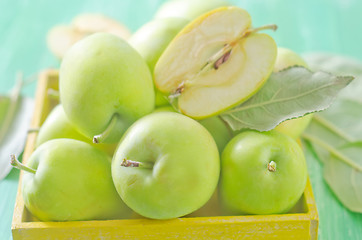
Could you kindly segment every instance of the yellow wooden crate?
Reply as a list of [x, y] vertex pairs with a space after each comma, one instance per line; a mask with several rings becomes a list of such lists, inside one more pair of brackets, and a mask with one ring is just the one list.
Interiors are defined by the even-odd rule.
[[[28, 239], [40, 240], [45, 239], [157, 239], [173, 239], [177, 238], [200, 239], [301, 239], [317, 239], [318, 225], [318, 217], [315, 200], [313, 196], [311, 185], [309, 181], [302, 197], [294, 209], [289, 214], [269, 215], [221, 216], [193, 217], [186, 217], [169, 220], [136, 219], [118, 220], [61, 222], [39, 222], [25, 208], [21, 193], [21, 183], [23, 174], [21, 172], [12, 225], [13, 240]], [[58, 70], [47, 70], [40, 74], [36, 96], [36, 105], [32, 123], [33, 129], [41, 126], [49, 112], [59, 101], [48, 94], [50, 88], [58, 91]], [[34, 149], [36, 133], [29, 133], [22, 161], [25, 163]]]

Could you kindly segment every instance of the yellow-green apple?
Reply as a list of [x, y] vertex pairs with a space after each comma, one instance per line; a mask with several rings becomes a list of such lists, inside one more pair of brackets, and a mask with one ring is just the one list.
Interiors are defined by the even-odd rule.
[[[290, 49], [284, 48], [279, 47], [277, 56], [276, 61], [274, 67], [274, 73], [293, 66], [302, 66], [308, 69], [307, 63], [296, 53]], [[298, 118], [285, 121], [278, 125], [275, 129], [276, 130], [283, 133], [288, 135], [293, 138], [296, 139], [302, 134], [309, 124], [314, 114], [308, 114], [308, 115]]]
[[200, 208], [209, 200], [216, 188], [219, 178], [220, 164], [219, 155], [216, 144], [209, 132], [200, 124], [196, 121], [179, 113], [167, 112], [157, 112], [144, 117], [133, 124], [123, 137], [112, 160], [112, 175], [117, 191], [128, 206], [142, 216], [155, 219], [169, 219], [184, 216]]
[[26, 166], [17, 161], [12, 155], [12, 164], [24, 171], [21, 188], [25, 206], [37, 219], [44, 221], [68, 221], [85, 220], [106, 219], [127, 218], [131, 211], [123, 202], [117, 193], [112, 180], [110, 157], [105, 153], [81, 141], [70, 139], [57, 139], [48, 141], [37, 148], [30, 157]]
[[[170, 42], [175, 36], [189, 21], [181, 18], [166, 18], [164, 19], [157, 19], [147, 23], [134, 33], [130, 39], [129, 38], [129, 43], [136, 49], [145, 60], [149, 67], [152, 75], [156, 63], [163, 52]], [[156, 90], [156, 106], [159, 106], [168, 104], [166, 97]]]
[[114, 143], [118, 142], [125, 130], [137, 119], [153, 111], [155, 99], [154, 89], [150, 72], [145, 62], [138, 52], [131, 47], [127, 42], [109, 33], [97, 33], [83, 39], [71, 47], [65, 56], [61, 64], [59, 85], [60, 93], [60, 99], [66, 114], [69, 120], [81, 133], [90, 138], [93, 138], [94, 142]]
[[224, 206], [228, 209], [235, 213], [268, 214], [284, 213], [291, 209], [297, 202], [300, 198], [305, 188], [307, 179], [307, 171], [305, 159], [302, 149], [295, 140], [284, 134], [276, 131], [263, 132], [249, 131], [245, 131], [234, 137], [226, 146], [221, 159], [221, 181], [220, 192]]
[[162, 4], [156, 13], [154, 18], [181, 17], [190, 20], [192, 20], [201, 15], [216, 8], [230, 5], [229, 1], [223, 0], [206, 0], [208, 1], [202, 0], [173, 0], [165, 2], [163, 5]]
[[47, 35], [47, 44], [50, 50], [54, 55], [60, 59], [62, 59], [70, 47], [78, 41], [87, 36], [94, 33], [99, 32], [107, 32], [115, 35], [119, 37], [124, 39], [128, 39], [131, 34], [129, 30], [125, 26], [119, 22], [113, 19], [101, 14], [89, 13], [84, 13], [75, 17], [71, 25], [57, 25], [50, 29]]
[[98, 13], [83, 13], [78, 15], [73, 19], [71, 24], [74, 28], [80, 32], [91, 34], [99, 32], [107, 32], [126, 40], [131, 36], [130, 30], [124, 25], [120, 22], [108, 16]]
[[88, 143], [112, 156], [117, 145], [118, 144], [94, 144], [91, 138], [87, 138], [82, 134], [78, 132], [70, 122], [64, 112], [63, 108], [61, 104], [59, 104], [51, 111], [39, 130], [36, 140], [36, 148], [42, 144], [47, 141], [54, 139], [63, 138], [68, 138], [82, 141]]
[[154, 81], [157, 89], [169, 97], [180, 112], [195, 119], [201, 119], [216, 115], [245, 101], [261, 88], [272, 72], [277, 53], [277, 47], [275, 41], [268, 35], [256, 32], [268, 28], [275, 28], [275, 24], [254, 29], [251, 28], [251, 18], [247, 11], [236, 7], [222, 7], [202, 15], [190, 23], [176, 35], [161, 56], [154, 69]]

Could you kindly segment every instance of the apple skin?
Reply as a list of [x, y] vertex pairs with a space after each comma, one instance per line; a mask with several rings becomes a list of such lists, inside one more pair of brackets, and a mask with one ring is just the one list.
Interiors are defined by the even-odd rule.
[[110, 134], [101, 141], [105, 143], [114, 143], [118, 142], [125, 130], [137, 119], [153, 111], [154, 107], [155, 97], [151, 74], [145, 62], [138, 52], [131, 47], [127, 42], [109, 33], [96, 33], [81, 40], [70, 48], [63, 59], [60, 69], [59, 79], [60, 99], [66, 114], [71, 123], [83, 134], [91, 139], [96, 135], [101, 134], [108, 129], [112, 119], [116, 118], [116, 122], [108, 133]]
[[[154, 67], [163, 52], [171, 41], [176, 35], [189, 21], [185, 19], [181, 18], [166, 18], [164, 19], [157, 19], [147, 23], [134, 33], [130, 39], [129, 38], [129, 43], [136, 49], [145, 60], [149, 67], [152, 75], [153, 73]], [[159, 91], [155, 89], [156, 97], [155, 102], [156, 106], [160, 106], [169, 104], [165, 96]]]
[[217, 145], [220, 154], [221, 154], [227, 144], [233, 137], [233, 132], [229, 126], [222, 119], [217, 116], [213, 116], [205, 119], [199, 120], [199, 123], [205, 127], [210, 133], [213, 137]]
[[230, 5], [229, 1], [221, 0], [206, 0], [208, 1], [202, 0], [172, 0], [168, 1], [159, 7], [159, 10], [156, 12], [155, 17], [156, 19], [163, 18], [174, 17], [178, 17], [190, 20], [192, 20], [203, 14], [212, 10], [216, 8]]
[[[314, 114], [309, 114], [300, 118], [292, 119], [288, 120], [281, 123], [275, 128], [275, 130], [283, 133], [295, 139], [299, 138], [300, 136], [308, 126]], [[279, 47], [275, 65], [274, 66], [274, 72], [277, 72], [289, 67], [297, 65], [302, 67], [308, 68], [307, 63], [296, 53], [290, 49], [284, 48]]]
[[[118, 147], [112, 161], [112, 177], [118, 192], [126, 204], [137, 213], [147, 218], [160, 219], [171, 219], [186, 215], [200, 208], [210, 199], [216, 188], [219, 179], [220, 163], [219, 155], [216, 144], [209, 132], [196, 121], [181, 114], [170, 112], [157, 112], [149, 115], [137, 121], [127, 130]], [[131, 160], [152, 165], [151, 167], [125, 167], [121, 166], [123, 159]]]
[[[214, 139], [218, 148], [219, 153], [221, 154], [225, 147], [227, 143], [231, 140], [234, 135], [234, 133], [228, 125], [221, 119], [217, 116], [212, 117], [201, 120], [197, 121], [207, 129]], [[154, 112], [178, 112], [171, 106], [162, 106], [155, 109]]]
[[22, 191], [25, 207], [36, 217], [42, 221], [66, 221], [87, 220], [106, 219], [127, 218], [131, 211], [123, 202], [117, 193], [111, 177], [111, 168], [110, 157], [105, 153], [81, 141], [70, 139], [55, 139], [46, 142], [37, 148], [30, 157], [27, 166], [36, 170], [36, 174], [24, 172], [22, 184]]
[[93, 144], [92, 139], [86, 137], [77, 131], [70, 122], [67, 117], [61, 104], [59, 104], [51, 111], [46, 119], [42, 125], [37, 135], [36, 142], [35, 146], [38, 147], [45, 142], [53, 139], [66, 138], [78, 140], [88, 143], [97, 148], [105, 152], [112, 157], [117, 145], [118, 144]]
[[[224, 206], [228, 209], [235, 213], [266, 214], [271, 214], [284, 213], [291, 209], [297, 202], [300, 198], [305, 188], [307, 179], [307, 171], [305, 159], [302, 150], [295, 140], [284, 134], [274, 131], [267, 132], [245, 131], [234, 137], [228, 144], [222, 154], [221, 163], [221, 181], [220, 192]], [[268, 170], [268, 164], [272, 161], [276, 162], [276, 171], [272, 171]]]

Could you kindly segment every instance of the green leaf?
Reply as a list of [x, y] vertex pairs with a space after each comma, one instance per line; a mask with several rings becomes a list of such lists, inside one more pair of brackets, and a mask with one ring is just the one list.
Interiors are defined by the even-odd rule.
[[247, 101], [236, 107], [223, 113], [221, 117], [235, 130], [246, 128], [255, 129], [261, 131], [267, 131], [272, 129], [282, 122], [286, 120], [303, 116], [309, 113], [323, 110], [329, 107], [335, 98], [339, 91], [349, 84], [353, 79], [353, 77], [339, 77], [323, 72], [312, 72], [302, 67], [292, 67], [282, 71], [272, 74], [265, 85], [252, 97]]
[[362, 212], [362, 121], [362, 103], [348, 99], [338, 98], [334, 104], [326, 110], [315, 115], [311, 123], [303, 135], [303, 138], [310, 141], [319, 158], [324, 164], [324, 178], [339, 200], [349, 209], [356, 212]]
[[18, 80], [16, 85], [11, 92], [10, 96], [4, 96], [0, 97], [0, 167], [0, 180], [7, 176], [7, 175], [13, 167], [10, 164], [10, 154], [14, 154], [18, 156], [23, 150], [25, 144], [25, 140], [27, 135], [27, 131], [29, 127], [34, 104], [32, 99], [26, 98], [22, 98], [20, 94], [22, 87], [24, 83], [21, 75], [19, 75]]
[[319, 147], [327, 151], [329, 155], [324, 155], [325, 158], [324, 163], [324, 178], [337, 197], [346, 207], [352, 211], [362, 213], [362, 160], [361, 156], [362, 152], [362, 141], [357, 141], [345, 144], [339, 147], [337, 147], [330, 145], [325, 141], [316, 136], [306, 133], [302, 136], [307, 140]]
[[347, 158], [354, 162], [358, 166], [352, 166], [342, 161], [336, 156], [332, 155], [328, 162], [324, 166], [324, 177], [326, 181], [329, 185], [335, 194], [346, 207], [352, 211], [362, 213], [362, 146], [362, 141], [344, 145], [344, 146], [337, 148], [337, 151]]
[[344, 89], [343, 89], [339, 95], [340, 98], [345, 98], [354, 100], [362, 102], [362, 93], [361, 95], [362, 87], [362, 62], [351, 58], [328, 53], [309, 53], [303, 55], [309, 66], [313, 70], [319, 70], [329, 72], [336, 75], [353, 75], [356, 79]]
[[10, 97], [6, 96], [0, 96], [0, 130], [2, 125], [3, 126], [4, 121], [6, 116], [6, 114], [9, 108], [10, 102], [11, 102]]

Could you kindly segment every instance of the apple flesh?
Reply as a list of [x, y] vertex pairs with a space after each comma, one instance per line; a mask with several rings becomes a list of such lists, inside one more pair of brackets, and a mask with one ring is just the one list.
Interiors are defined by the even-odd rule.
[[228, 209], [235, 213], [268, 214], [284, 213], [291, 209], [297, 202], [300, 198], [305, 188], [307, 179], [307, 170], [304, 155], [302, 150], [295, 140], [284, 134], [274, 131], [267, 132], [245, 131], [234, 137], [228, 144], [222, 154], [221, 163], [221, 181], [220, 192], [224, 206]]
[[169, 219], [184, 216], [200, 208], [209, 200], [216, 188], [219, 178], [220, 164], [219, 155], [216, 144], [209, 132], [196, 121], [181, 114], [170, 112], [157, 112], [149, 115], [135, 122], [126, 133], [117, 149], [112, 161], [112, 177], [118, 192], [126, 204], [137, 213], [147, 218], [160, 219]]
[[161, 18], [178, 17], [187, 19], [192, 20], [199, 16], [216, 8], [230, 5], [229, 1], [221, 0], [206, 0], [208, 1], [202, 0], [173, 0], [169, 1], [160, 6], [160, 7], [156, 13], [154, 18]]
[[[292, 119], [288, 120], [281, 123], [275, 128], [275, 130], [283, 133], [295, 139], [299, 138], [300, 136], [308, 126], [314, 114], [309, 114], [300, 118]], [[308, 69], [307, 63], [296, 53], [289, 49], [279, 47], [277, 56], [276, 61], [274, 67], [274, 73], [293, 66], [302, 66]]]
[[[22, 194], [26, 208], [36, 217], [42, 221], [68, 221], [85, 220], [106, 219], [127, 218], [130, 213], [130, 209], [124, 204], [115, 189], [111, 176], [111, 168], [110, 157], [106, 154], [88, 144], [81, 141], [70, 139], [56, 139], [48, 141], [37, 148], [30, 157], [22, 181]], [[34, 172], [28, 172], [30, 168]]]
[[153, 111], [155, 98], [154, 89], [150, 72], [145, 62], [139, 54], [125, 41], [115, 36], [108, 33], [96, 33], [80, 41], [76, 44], [68, 51], [61, 64], [59, 85], [60, 93], [60, 97], [64, 110], [69, 120], [81, 133], [90, 138], [94, 138], [94, 142], [114, 143], [118, 142], [125, 130], [137, 119]]
[[276, 42], [268, 35], [255, 32], [273, 26], [257, 29], [251, 29], [251, 17], [245, 10], [235, 7], [224, 7], [209, 12], [199, 17], [186, 26], [171, 42], [161, 56], [155, 67], [154, 74], [155, 85], [159, 90], [170, 98], [181, 113], [196, 119], [200, 119], [216, 115], [245, 101], [261, 88], [268, 78], [273, 69], [277, 51]]
[[[149, 67], [152, 75], [155, 68], [154, 67], [159, 58], [170, 42], [176, 35], [188, 22], [188, 20], [180, 18], [166, 18], [164, 19], [157, 19], [147, 23], [138, 30], [132, 36], [129, 40], [129, 42], [140, 54], [145, 60]], [[167, 98], [160, 92], [156, 88], [156, 98], [155, 102], [157, 106], [167, 105], [168, 103]]]
[[61, 104], [59, 104], [51, 111], [39, 130], [37, 135], [36, 142], [35, 146], [38, 147], [42, 144], [48, 141], [53, 139], [66, 138], [78, 140], [88, 143], [112, 156], [116, 148], [117, 144], [94, 144], [91, 138], [86, 137], [77, 131], [68, 119]]

